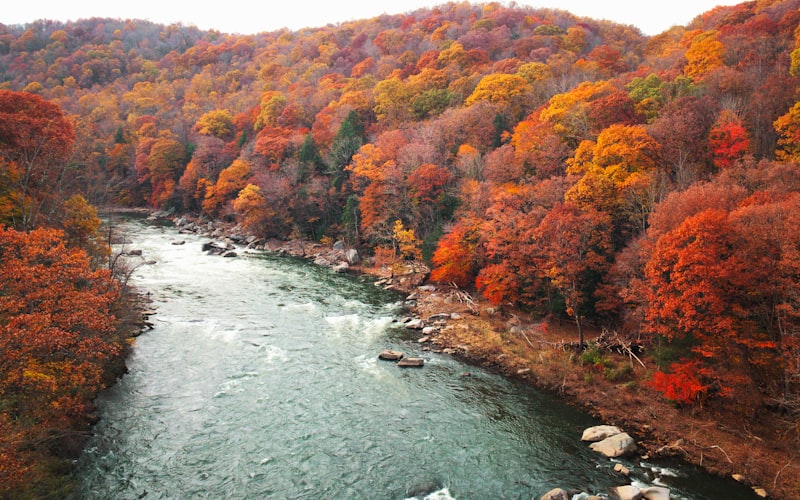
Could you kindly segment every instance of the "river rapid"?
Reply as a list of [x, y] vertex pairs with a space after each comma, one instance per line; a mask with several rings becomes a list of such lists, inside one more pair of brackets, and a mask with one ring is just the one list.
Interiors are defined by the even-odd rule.
[[[101, 418], [77, 467], [78, 497], [97, 499], [178, 498], [295, 498], [400, 499], [437, 493], [459, 499], [536, 498], [554, 487], [600, 493], [628, 481], [613, 471], [614, 462], [589, 450], [579, 439], [583, 428], [601, 423], [549, 395], [445, 355], [422, 352], [416, 338], [395, 321], [403, 314], [401, 297], [374, 286], [371, 279], [342, 275], [300, 260], [257, 253], [228, 258], [203, 254], [201, 236], [179, 235], [174, 229], [134, 219], [124, 222], [130, 247], [143, 250], [143, 260], [156, 262], [138, 268], [132, 278], [138, 288], [149, 292], [155, 309], [154, 328], [138, 338], [128, 363], [129, 373], [97, 400]], [[632, 470], [635, 484], [663, 484], [672, 489], [673, 498], [702, 499], [754, 498], [750, 489], [679, 464], [647, 464], [633, 458], [622, 462]], [[425, 358], [425, 367], [404, 369], [376, 358], [386, 348]]]

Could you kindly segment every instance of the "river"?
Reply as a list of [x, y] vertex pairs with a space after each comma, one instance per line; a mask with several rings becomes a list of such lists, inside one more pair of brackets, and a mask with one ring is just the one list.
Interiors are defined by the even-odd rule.
[[[205, 239], [134, 219], [126, 222], [128, 236], [153, 264], [140, 266], [132, 277], [137, 286], [150, 293], [158, 313], [152, 317], [155, 327], [138, 338], [128, 364], [130, 372], [98, 399], [101, 419], [78, 465], [79, 497], [101, 499], [172, 498], [305, 498], [402, 499], [437, 492], [457, 499], [536, 498], [554, 487], [600, 493], [627, 481], [612, 471], [614, 463], [589, 450], [579, 439], [583, 428], [600, 423], [549, 395], [445, 355], [426, 353], [395, 320], [402, 314], [402, 297], [375, 287], [370, 279], [341, 275], [296, 259], [256, 253], [230, 258], [205, 255], [200, 248]], [[650, 464], [624, 459], [637, 484], [663, 484], [671, 488], [674, 499], [754, 498], [750, 489], [679, 464]], [[378, 352], [390, 348], [425, 357], [425, 367], [405, 369], [377, 359]]]

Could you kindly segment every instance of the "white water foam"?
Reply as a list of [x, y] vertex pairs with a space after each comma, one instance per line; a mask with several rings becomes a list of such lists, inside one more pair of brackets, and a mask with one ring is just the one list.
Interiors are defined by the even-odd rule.
[[[455, 497], [452, 496], [447, 487], [440, 489], [431, 493], [425, 496], [422, 500], [455, 500]], [[419, 497], [412, 497], [405, 500], [419, 500]]]

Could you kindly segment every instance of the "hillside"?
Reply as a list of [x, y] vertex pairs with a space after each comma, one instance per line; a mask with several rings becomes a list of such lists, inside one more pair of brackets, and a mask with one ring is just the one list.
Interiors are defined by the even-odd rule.
[[[70, 194], [80, 193], [97, 205], [147, 206], [232, 221], [260, 238], [306, 238], [327, 242], [343, 240], [375, 258], [377, 264], [402, 268], [407, 260], [424, 260], [432, 266], [431, 280], [478, 293], [500, 309], [573, 322], [578, 346], [587, 327], [608, 329], [644, 346], [655, 366], [640, 382], [682, 408], [745, 422], [775, 425], [774, 442], [799, 444], [800, 389], [800, 0], [759, 0], [705, 12], [688, 25], [648, 38], [632, 27], [577, 17], [563, 11], [456, 2], [400, 15], [388, 15], [314, 29], [235, 36], [178, 25], [163, 26], [136, 20], [90, 19], [67, 23], [41, 21], [28, 26], [0, 26], [0, 92], [32, 92], [59, 106], [74, 123], [75, 145], [57, 177], [20, 196], [6, 156], [0, 178], [0, 222], [16, 228], [18, 206], [29, 196], [46, 215]], [[787, 497], [799, 492], [776, 474], [773, 490]], [[6, 147], [11, 134], [0, 127], [0, 143]]]

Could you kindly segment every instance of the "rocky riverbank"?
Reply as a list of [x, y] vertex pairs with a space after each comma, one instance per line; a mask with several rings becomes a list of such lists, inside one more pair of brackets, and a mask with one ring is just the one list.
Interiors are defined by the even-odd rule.
[[407, 293], [406, 303], [413, 315], [408, 320], [418, 332], [421, 349], [452, 354], [553, 392], [604, 421], [630, 429], [642, 454], [654, 458], [675, 457], [698, 465], [713, 473], [733, 478], [753, 487], [755, 495], [794, 499], [800, 496], [800, 468], [794, 462], [794, 450], [777, 435], [769, 419], [757, 425], [730, 420], [725, 414], [702, 409], [676, 408], [647, 386], [646, 382], [655, 367], [645, 358], [640, 359], [632, 352], [621, 354], [596, 348], [580, 355], [570, 347], [575, 335], [570, 325], [556, 321], [544, 322], [515, 310], [495, 307], [463, 290], [424, 283], [430, 270], [421, 265], [379, 267], [339, 241], [333, 247], [306, 241], [260, 240], [232, 224], [173, 216], [172, 220], [181, 232], [205, 235], [224, 251], [264, 251], [304, 258], [337, 271], [375, 275], [376, 285]]

